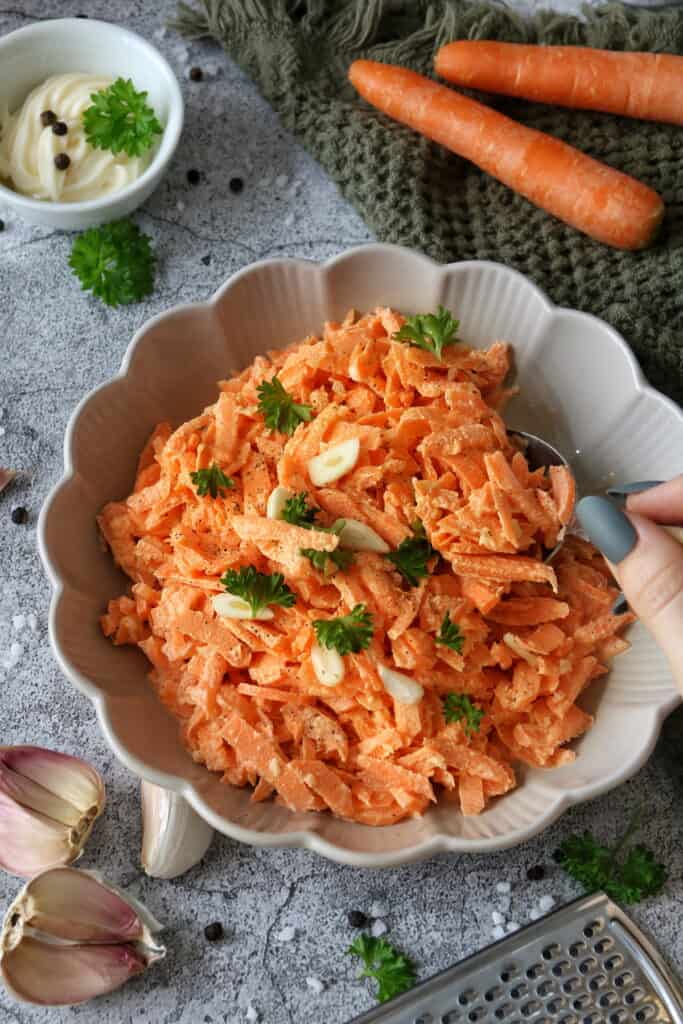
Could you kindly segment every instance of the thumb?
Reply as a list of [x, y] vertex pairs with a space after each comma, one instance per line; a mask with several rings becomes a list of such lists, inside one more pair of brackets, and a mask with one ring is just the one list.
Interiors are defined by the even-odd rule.
[[577, 514], [579, 521], [591, 540], [605, 556], [629, 603], [640, 619], [653, 634], [669, 660], [677, 684], [683, 692], [683, 548], [662, 528], [643, 516], [632, 513], [626, 514], [606, 499], [598, 497], [589, 497], [578, 503]]

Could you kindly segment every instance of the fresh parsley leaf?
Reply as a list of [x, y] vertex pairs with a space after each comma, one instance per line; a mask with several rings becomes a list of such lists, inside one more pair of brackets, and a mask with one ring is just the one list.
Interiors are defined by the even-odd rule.
[[437, 553], [428, 540], [422, 523], [416, 522], [413, 526], [414, 537], [404, 539], [395, 551], [388, 553], [385, 557], [391, 561], [411, 586], [415, 587], [419, 585], [420, 579], [429, 575], [427, 563]]
[[368, 647], [372, 639], [373, 633], [373, 622], [372, 615], [367, 610], [365, 604], [357, 604], [348, 615], [327, 620], [314, 620], [313, 625], [319, 643], [324, 647], [335, 650], [340, 654], [358, 653]]
[[308, 497], [306, 493], [302, 491], [290, 498], [285, 502], [281, 516], [281, 519], [291, 524], [305, 528], [310, 528], [314, 526], [317, 514], [320, 510], [316, 507], [308, 504]]
[[364, 932], [351, 944], [346, 954], [360, 958], [365, 966], [360, 976], [372, 978], [377, 982], [377, 1000], [382, 1003], [413, 987], [416, 981], [416, 973], [413, 962], [383, 938], [376, 938]]
[[438, 634], [436, 635], [435, 642], [443, 645], [458, 653], [462, 653], [465, 638], [460, 629], [459, 625], [451, 621], [448, 611], [446, 612]]
[[199, 496], [205, 496], [209, 493], [212, 498], [222, 497], [225, 490], [234, 487], [234, 481], [223, 472], [218, 465], [214, 463], [210, 467], [198, 470], [190, 473], [191, 479], [196, 488], [196, 491]]
[[331, 574], [330, 562], [337, 568], [341, 570], [346, 570], [353, 562], [354, 555], [353, 551], [338, 548], [331, 552], [318, 550], [310, 548], [301, 548], [300, 553], [311, 561], [313, 567], [319, 571], [323, 572], [326, 576]]
[[469, 697], [465, 694], [449, 693], [443, 700], [444, 717], [448, 723], [463, 722], [463, 727], [466, 735], [470, 736], [479, 731], [482, 719], [484, 718], [485, 712], [472, 703]]
[[266, 426], [271, 430], [291, 435], [300, 423], [310, 421], [312, 414], [311, 406], [304, 404], [297, 404], [292, 397], [285, 389], [276, 375], [269, 381], [263, 381], [257, 388], [259, 399], [258, 409], [264, 416]]
[[445, 308], [440, 304], [436, 314], [421, 314], [408, 318], [406, 322], [393, 336], [393, 340], [404, 341], [412, 345], [431, 352], [441, 359], [444, 348], [460, 341], [456, 334], [459, 324]]
[[129, 157], [140, 157], [152, 146], [155, 136], [162, 133], [162, 128], [153, 110], [146, 102], [148, 93], [136, 91], [132, 81], [119, 78], [110, 87], [90, 95], [92, 105], [83, 112], [83, 125], [87, 141], [93, 148], [109, 150], [115, 154], [125, 151]]
[[228, 569], [220, 582], [228, 592], [237, 596], [249, 603], [253, 616], [268, 605], [279, 605], [285, 607], [290, 607], [295, 604], [295, 595], [285, 583], [283, 574], [278, 573], [269, 575], [258, 572], [253, 566], [243, 567], [238, 571]]
[[664, 865], [656, 861], [653, 852], [642, 844], [632, 845], [622, 857], [622, 852], [629, 840], [639, 827], [641, 816], [639, 811], [631, 820], [624, 834], [612, 848], [600, 844], [590, 832], [570, 835], [561, 845], [555, 857], [562, 868], [589, 891], [601, 889], [614, 899], [629, 904], [660, 893], [667, 879], [667, 871]]
[[79, 279], [84, 290], [90, 290], [108, 305], [113, 306], [129, 304], [141, 300], [153, 291], [155, 257], [150, 245], [150, 239], [128, 220], [120, 220], [103, 226], [91, 228], [75, 239], [69, 261], [70, 266]]

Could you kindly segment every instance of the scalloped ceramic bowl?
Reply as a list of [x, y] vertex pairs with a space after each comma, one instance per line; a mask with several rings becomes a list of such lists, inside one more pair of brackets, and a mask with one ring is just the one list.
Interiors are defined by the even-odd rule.
[[443, 267], [414, 252], [386, 245], [369, 245], [351, 250], [323, 264], [287, 259], [259, 262], [235, 274], [207, 303], [179, 306], [152, 319], [139, 330], [127, 350], [119, 375], [89, 394], [72, 415], [65, 439], [65, 474], [44, 505], [39, 530], [41, 554], [54, 588], [50, 619], [51, 642], [63, 673], [94, 703], [102, 729], [115, 754], [136, 774], [183, 794], [200, 814], [222, 833], [259, 846], [303, 846], [343, 863], [377, 867], [402, 863], [443, 851], [491, 851], [518, 844], [544, 829], [570, 806], [605, 793], [639, 770], [651, 752], [663, 720], [679, 701], [663, 656], [640, 624], [631, 629], [632, 650], [617, 659], [605, 682], [593, 684], [586, 701], [596, 717], [593, 729], [576, 744], [577, 761], [555, 770], [519, 769], [519, 787], [496, 801], [479, 817], [465, 818], [449, 804], [438, 804], [421, 818], [377, 829], [320, 814], [294, 814], [272, 803], [250, 803], [250, 791], [232, 788], [190, 758], [179, 743], [177, 725], [159, 703], [146, 679], [147, 661], [134, 649], [113, 647], [100, 633], [97, 620], [110, 596], [123, 592], [126, 581], [100, 546], [94, 516], [105, 502], [130, 492], [138, 453], [155, 423], [166, 418], [178, 425], [215, 400], [217, 380], [244, 366], [259, 353], [318, 331], [325, 319], [341, 319], [349, 307], [365, 310], [383, 303], [411, 313], [446, 305], [461, 319], [460, 337], [478, 347], [502, 337], [514, 343], [521, 396], [508, 407], [508, 424], [540, 434], [570, 455], [583, 493], [603, 490], [611, 480], [667, 478], [683, 470], [683, 412], [646, 384], [625, 342], [614, 330], [594, 317], [553, 306], [529, 280], [499, 264], [472, 261]]

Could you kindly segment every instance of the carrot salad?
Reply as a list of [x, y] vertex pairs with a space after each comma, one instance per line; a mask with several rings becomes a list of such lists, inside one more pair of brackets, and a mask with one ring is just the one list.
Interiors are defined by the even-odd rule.
[[179, 428], [159, 423], [140, 456], [133, 494], [103, 508], [98, 525], [118, 564], [133, 580], [131, 593], [111, 600], [101, 628], [115, 644], [136, 644], [152, 663], [150, 677], [160, 699], [180, 721], [184, 742], [193, 757], [232, 785], [253, 787], [252, 800], [274, 799], [294, 811], [322, 811], [369, 825], [388, 825], [422, 813], [439, 797], [454, 801], [466, 815], [481, 813], [490, 799], [515, 787], [515, 762], [550, 768], [575, 759], [567, 743], [590, 727], [592, 719], [576, 702], [582, 692], [628, 644], [618, 634], [634, 617], [609, 613], [617, 590], [597, 549], [571, 534], [550, 565], [543, 560], [572, 517], [574, 480], [564, 468], [531, 471], [500, 417], [510, 365], [509, 345], [496, 340], [487, 351], [468, 348], [438, 316], [409, 319], [387, 308], [325, 325], [322, 334], [259, 357], [243, 372], [219, 383], [219, 400]]

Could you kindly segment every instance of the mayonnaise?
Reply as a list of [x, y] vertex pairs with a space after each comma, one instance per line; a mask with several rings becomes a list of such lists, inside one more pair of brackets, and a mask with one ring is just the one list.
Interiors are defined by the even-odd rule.
[[[141, 176], [150, 162], [150, 153], [137, 157], [130, 157], [123, 152], [116, 155], [108, 150], [95, 149], [86, 141], [82, 121], [83, 112], [92, 105], [91, 94], [108, 88], [113, 80], [91, 74], [69, 73], [50, 77], [31, 92], [19, 110], [13, 114], [0, 110], [0, 176], [17, 192], [36, 199], [63, 202], [75, 202], [95, 199], [117, 192]], [[53, 111], [58, 121], [66, 123], [68, 129], [65, 135], [56, 135], [51, 126], [42, 124], [41, 113]], [[63, 153], [69, 157], [68, 167], [61, 171], [55, 163], [55, 157]]]

